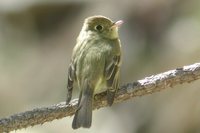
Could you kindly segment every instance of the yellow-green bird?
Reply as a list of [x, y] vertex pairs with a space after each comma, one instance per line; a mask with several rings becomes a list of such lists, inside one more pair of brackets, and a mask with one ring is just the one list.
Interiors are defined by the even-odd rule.
[[107, 90], [107, 101], [110, 106], [113, 104], [115, 93], [119, 86], [119, 74], [121, 62], [121, 44], [119, 39], [118, 30], [119, 26], [124, 22], [121, 20], [114, 22], [106, 17], [98, 15], [100, 16], [94, 16], [86, 18], [84, 22], [83, 26], [77, 39], [77, 42], [74, 48], [70, 65], [68, 71], [67, 97], [66, 104], [70, 102], [72, 96], [73, 84], [75, 82], [77, 82], [80, 92], [79, 98], [78, 105], [72, 124], [72, 128], [75, 129], [82, 127], [87, 128], [91, 127], [92, 119], [92, 107], [94, 94], [96, 94]]

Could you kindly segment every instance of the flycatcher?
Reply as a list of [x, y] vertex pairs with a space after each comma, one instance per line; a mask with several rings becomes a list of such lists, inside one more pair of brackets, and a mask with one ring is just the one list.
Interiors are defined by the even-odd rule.
[[68, 71], [67, 97], [66, 104], [70, 102], [72, 96], [73, 84], [75, 82], [77, 82], [80, 92], [77, 111], [76, 110], [72, 125], [72, 128], [75, 129], [82, 127], [87, 128], [91, 127], [92, 119], [92, 110], [93, 100], [94, 94], [101, 93], [99, 92], [107, 91], [107, 102], [110, 107], [113, 103], [115, 94], [119, 86], [119, 74], [121, 62], [121, 44], [119, 39], [118, 30], [119, 26], [124, 22], [121, 20], [114, 22], [108, 18], [103, 16], [93, 16], [85, 19], [83, 26], [77, 39], [77, 42], [74, 48], [70, 65]]

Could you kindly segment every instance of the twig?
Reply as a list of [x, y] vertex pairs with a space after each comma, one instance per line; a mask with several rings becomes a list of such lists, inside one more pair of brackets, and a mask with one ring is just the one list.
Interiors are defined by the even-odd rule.
[[[163, 90], [163, 89], [172, 87], [179, 84], [185, 83], [189, 83], [200, 78], [200, 63], [197, 63], [192, 65], [186, 66], [155, 75], [150, 76], [136, 82], [130, 83], [124, 84], [126, 85], [121, 86], [116, 95], [114, 103], [118, 103], [131, 98], [144, 95], [149, 94]], [[34, 109], [30, 111], [23, 112], [18, 114], [15, 114], [9, 117], [0, 119], [0, 132], [7, 132], [40, 124], [51, 121], [55, 119], [59, 119], [68, 116], [72, 116], [75, 112], [75, 110], [77, 106], [77, 99], [71, 101], [70, 105], [65, 105], [65, 102], [64, 102], [54, 105], [47, 107], [43, 107]], [[95, 98], [94, 105], [94, 109], [97, 109], [103, 107], [108, 106], [106, 100], [106, 94], [104, 91], [103, 93], [96, 95]]]

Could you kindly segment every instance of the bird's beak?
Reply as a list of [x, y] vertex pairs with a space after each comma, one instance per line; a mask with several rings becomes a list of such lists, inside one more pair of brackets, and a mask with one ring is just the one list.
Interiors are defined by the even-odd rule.
[[120, 27], [124, 22], [121, 20], [114, 22], [112, 26], [110, 27], [113, 28]]

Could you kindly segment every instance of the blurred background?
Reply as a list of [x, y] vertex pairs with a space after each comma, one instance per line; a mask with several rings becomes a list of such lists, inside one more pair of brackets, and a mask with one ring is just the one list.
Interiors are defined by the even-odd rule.
[[[109, 1], [93, 2], [89, 0], [79, 0], [75, 1], [71, 0], [59, 0], [55, 1], [51, 0], [1, 0], [0, 3], [0, 118], [6, 117], [10, 115], [39, 107], [47, 106], [58, 103], [66, 99], [67, 70], [70, 60], [73, 48], [82, 25], [85, 18], [92, 15], [103, 15], [115, 20], [123, 19], [125, 23], [120, 29], [120, 35], [123, 51], [123, 61], [121, 73], [121, 84], [135, 81], [148, 76], [193, 63], [199, 62], [200, 56], [200, 0], [134, 0], [130, 1], [126, 0], [120, 1], [111, 0]], [[74, 131], [71, 127], [72, 117], [68, 117], [32, 127], [12, 132], [15, 133], [94, 133], [112, 133], [110, 132], [120, 133], [200, 133], [200, 80], [189, 84], [185, 84], [150, 95], [132, 99], [119, 104], [93, 111], [93, 123], [90, 129], [82, 129]]]

